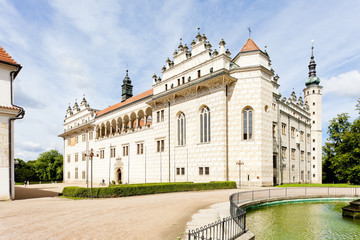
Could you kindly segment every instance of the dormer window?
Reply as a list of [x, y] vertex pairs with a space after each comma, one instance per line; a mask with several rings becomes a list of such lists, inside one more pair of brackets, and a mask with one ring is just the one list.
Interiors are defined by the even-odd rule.
[[188, 77], [188, 82], [192, 81], [191, 80], [191, 76]]
[[174, 86], [174, 84], [171, 84], [171, 90]]
[[165, 91], [168, 90], [167, 84], [165, 84]]
[[178, 83], [178, 87], [180, 84], [180, 79], [177, 79]]
[[197, 74], [199, 79], [201, 76], [201, 70], [198, 70]]
[[210, 68], [210, 73], [213, 73], [213, 67]]
[[182, 77], [182, 82], [184, 85], [185, 81], [185, 77]]

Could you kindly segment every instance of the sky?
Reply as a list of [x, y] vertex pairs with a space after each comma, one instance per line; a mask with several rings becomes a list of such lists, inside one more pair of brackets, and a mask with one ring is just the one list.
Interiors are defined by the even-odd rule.
[[356, 0], [339, 1], [333, 0], [318, 1], [252, 0], [233, 1], [213, 0], [205, 1], [185, 0], [177, 1], [167, 0], [163, 1], [71, 0], [34, 1], [28, 0], [0, 0], [0, 44], [23, 68], [14, 83], [14, 103], [25, 108], [26, 112], [25, 118], [15, 122], [15, 157], [26, 160], [35, 160], [40, 153], [54, 148], [63, 153], [63, 139], [57, 136], [63, 132], [63, 122], [68, 105], [74, 106], [75, 99], [80, 103], [84, 93], [92, 109], [103, 109], [121, 101], [121, 85], [127, 68], [134, 87], [134, 96], [151, 88], [153, 83], [152, 75], [161, 76], [161, 69], [167, 59], [179, 45], [180, 39], [189, 46], [196, 35], [199, 26], [201, 34], [205, 33], [213, 48], [217, 48], [222, 37], [234, 58], [249, 37], [248, 26], [252, 31], [251, 37], [262, 50], [266, 48], [272, 62], [272, 67], [279, 76], [280, 93], [287, 98], [294, 89], [298, 97], [302, 94], [308, 74], [308, 67], [311, 51], [311, 40], [315, 40], [314, 54], [317, 65], [317, 74], [323, 87], [323, 141], [325, 141], [328, 122], [341, 113], [348, 113], [353, 119], [358, 116], [355, 106], [360, 93], [360, 2]]

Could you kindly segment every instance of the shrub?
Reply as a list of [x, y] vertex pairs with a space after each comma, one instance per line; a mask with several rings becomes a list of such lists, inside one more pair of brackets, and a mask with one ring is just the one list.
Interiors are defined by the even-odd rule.
[[[229, 181], [225, 181], [221, 182], [195, 183], [190, 182], [174, 183], [154, 183], [136, 184], [114, 185], [110, 187], [100, 188], [93, 188], [93, 197], [98, 198], [109, 198], [130, 196], [172, 192], [191, 191], [207, 190], [220, 189], [227, 189], [236, 188], [236, 183]], [[72, 197], [79, 197], [86, 198], [91, 197], [90, 188], [73, 187], [65, 187], [63, 190], [63, 196]]]

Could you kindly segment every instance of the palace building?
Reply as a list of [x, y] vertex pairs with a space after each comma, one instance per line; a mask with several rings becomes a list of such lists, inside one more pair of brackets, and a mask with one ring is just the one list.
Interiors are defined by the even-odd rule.
[[[279, 91], [279, 76], [274, 74], [268, 53], [260, 49], [250, 37], [239, 52], [233, 58], [223, 39], [219, 42], [219, 48], [213, 49], [205, 34], [198, 33], [190, 47], [181, 43], [173, 54], [173, 59], [168, 58], [160, 76], [153, 75], [153, 88], [135, 96], [132, 95], [133, 87], [127, 70], [123, 81], [121, 102], [101, 110], [91, 108], [85, 98], [67, 109], [64, 124], [64, 132], [60, 135], [64, 140], [64, 182], [86, 182], [90, 177], [92, 168], [94, 182], [99, 184], [102, 180], [129, 183], [170, 182], [184, 182], [235, 181], [242, 186], [269, 186], [287, 183], [322, 183], [322, 150], [321, 110], [322, 90], [320, 80], [316, 75], [316, 65], [312, 53], [309, 68], [309, 78], [305, 81], [304, 96], [297, 97], [293, 91], [289, 98], [282, 97]], [[92, 148], [95, 156], [89, 157]]]

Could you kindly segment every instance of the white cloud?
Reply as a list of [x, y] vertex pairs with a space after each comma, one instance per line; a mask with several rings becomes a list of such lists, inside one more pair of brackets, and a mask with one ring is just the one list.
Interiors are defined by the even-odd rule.
[[360, 72], [356, 70], [355, 70], [344, 73], [342, 73], [329, 79], [322, 79], [323, 90], [324, 94], [329, 94], [331, 93], [336, 95], [339, 96], [360, 97]]

